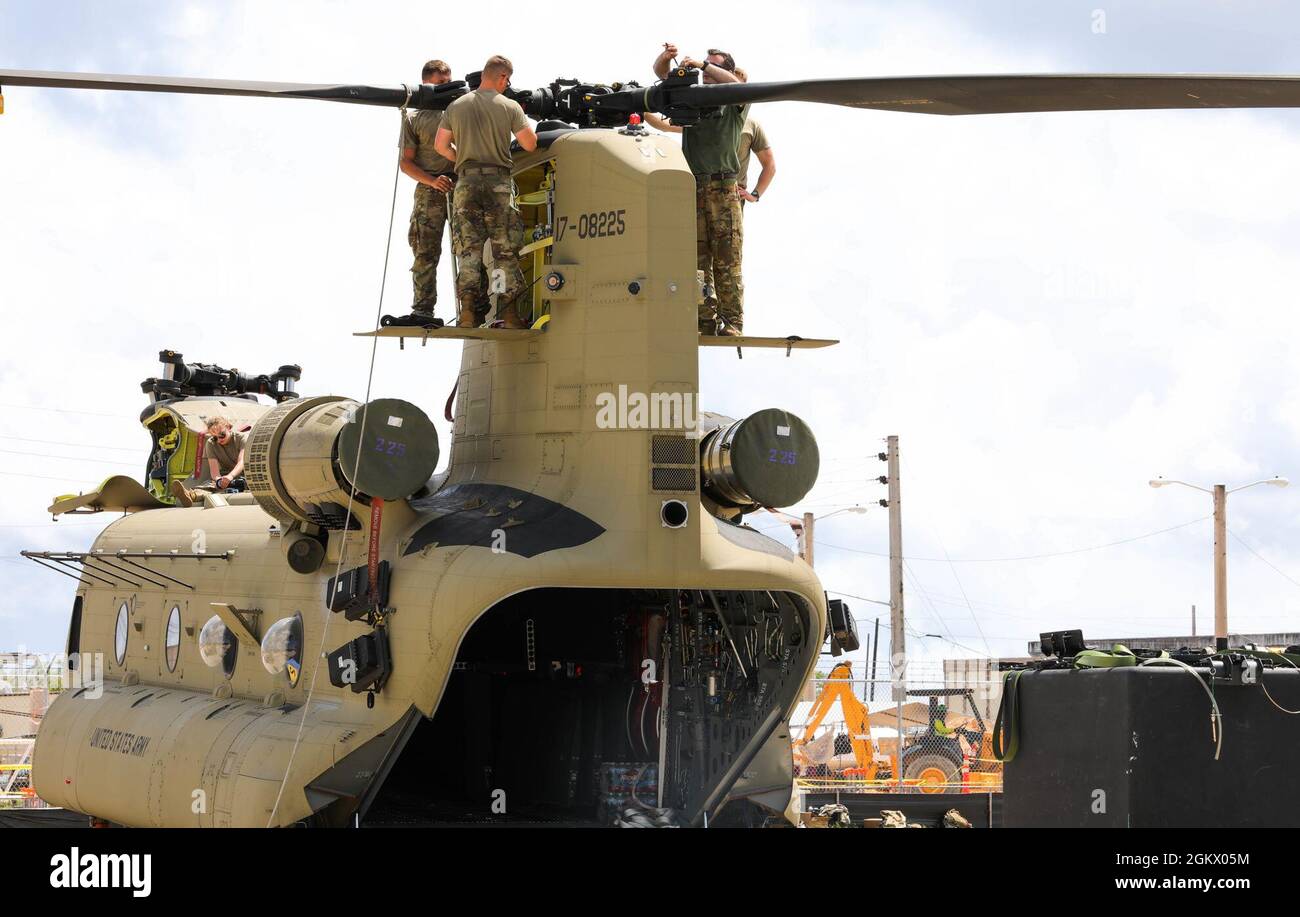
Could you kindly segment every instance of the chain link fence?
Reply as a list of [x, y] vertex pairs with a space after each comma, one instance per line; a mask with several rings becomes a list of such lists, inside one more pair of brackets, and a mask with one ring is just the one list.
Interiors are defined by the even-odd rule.
[[31, 786], [31, 758], [34, 742], [33, 738], [19, 738], [15, 739], [0, 739], [0, 808], [46, 808], [47, 804], [37, 796]]
[[31, 786], [31, 759], [36, 735], [51, 700], [63, 688], [64, 676], [62, 655], [42, 655], [21, 651], [0, 653], [0, 809], [24, 809], [47, 808], [47, 804], [36, 796]]
[[854, 678], [851, 667], [842, 663], [828, 671], [821, 671], [810, 681], [790, 720], [797, 787], [807, 791], [951, 794], [1001, 792], [1003, 765], [992, 756], [992, 730], [1002, 691], [1002, 679], [996, 660], [962, 659], [909, 664], [897, 679], [878, 671], [870, 678]]

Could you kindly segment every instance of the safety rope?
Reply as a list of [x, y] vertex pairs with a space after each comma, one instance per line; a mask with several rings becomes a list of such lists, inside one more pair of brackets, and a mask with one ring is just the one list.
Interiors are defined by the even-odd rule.
[[[1285, 714], [1294, 715], [1300, 715], [1300, 710], [1290, 710], [1281, 706], [1272, 696], [1266, 686], [1263, 670], [1261, 671], [1259, 681], [1260, 686], [1266, 698], [1274, 707]], [[1255, 654], [1257, 655], [1266, 655], [1271, 658], [1281, 659], [1293, 668], [1300, 668], [1286, 654], [1280, 653]]]
[[[326, 601], [323, 605], [323, 624], [320, 641], [320, 649], [314, 660], [313, 669], [296, 734], [272, 810], [268, 819], [267, 827], [273, 826], [303, 733], [316, 682], [324, 657], [327, 633], [333, 615]], [[400, 171], [400, 163], [395, 169], [388, 227], [386, 237], [381, 282], [373, 329], [380, 330], [393, 230]], [[360, 418], [360, 429], [364, 431], [371, 394], [379, 338], [373, 335], [365, 396]], [[334, 581], [337, 582], [343, 568], [348, 548], [347, 527], [341, 537], [339, 554]], [[358, 487], [353, 482], [344, 516], [345, 522], [350, 519]], [[357, 481], [362, 450], [358, 448], [351, 481]], [[399, 111], [399, 117], [406, 118], [406, 109], [404, 105]]]
[[1146, 660], [1140, 663], [1141, 666], [1156, 665], [1174, 665], [1182, 669], [1192, 676], [1205, 692], [1210, 701], [1212, 710], [1211, 715], [1212, 739], [1215, 744], [1215, 754], [1214, 758], [1217, 762], [1220, 758], [1222, 742], [1221, 713], [1213, 692], [1192, 666], [1178, 660], [1166, 657], [1160, 657]]
[[1025, 670], [1012, 670], [1005, 673], [1002, 696], [996, 716], [991, 740], [992, 750], [997, 760], [1005, 763], [1014, 759], [1019, 749], [1019, 705], [1018, 690], [1020, 677], [1025, 674]]
[[1087, 649], [1077, 654], [1074, 658], [1074, 664], [1076, 668], [1103, 668], [1133, 666], [1138, 664], [1138, 660], [1135, 654], [1125, 646], [1121, 644], [1116, 644], [1111, 651], [1091, 649]]

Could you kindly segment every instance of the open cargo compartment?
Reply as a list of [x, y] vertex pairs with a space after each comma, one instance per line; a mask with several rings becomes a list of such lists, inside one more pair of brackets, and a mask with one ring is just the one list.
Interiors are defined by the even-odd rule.
[[[792, 594], [762, 591], [551, 589], [532, 590], [506, 599], [483, 614], [466, 635], [435, 716], [418, 723], [363, 819], [365, 824], [609, 825], [623, 808], [671, 808], [673, 823], [694, 826], [717, 816], [758, 753], [779, 755], [785, 718], [821, 640], [809, 631], [810, 613], [803, 599]], [[769, 810], [774, 798], [771, 787], [763, 787]]]

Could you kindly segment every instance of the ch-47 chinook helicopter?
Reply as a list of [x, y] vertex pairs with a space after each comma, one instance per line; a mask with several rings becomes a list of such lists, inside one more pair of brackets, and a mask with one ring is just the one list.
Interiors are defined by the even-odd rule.
[[[28, 552], [36, 561], [72, 569], [78, 580], [67, 649], [85, 661], [103, 654], [104, 686], [67, 691], [50, 706], [35, 747], [34, 788], [46, 800], [116, 824], [228, 826], [353, 823], [385, 810], [413, 820], [534, 818], [539, 810], [575, 821], [594, 816], [603, 761], [656, 765], [658, 820], [702, 825], [739, 799], [780, 813], [792, 797], [788, 717], [829, 633], [833, 651], [857, 646], [848, 609], [828, 599], [812, 569], [783, 546], [742, 523], [747, 512], [795, 504], [814, 483], [819, 459], [813, 433], [795, 415], [769, 408], [737, 421], [697, 411], [698, 346], [826, 346], [830, 341], [699, 336], [693, 178], [676, 143], [642, 131], [631, 116], [653, 110], [687, 126], [727, 105], [788, 100], [945, 115], [1042, 111], [1300, 106], [1300, 81], [1291, 76], [1073, 75], [876, 78], [710, 85], [684, 67], [650, 87], [559, 80], [542, 89], [511, 93], [540, 125], [538, 150], [516, 154], [513, 173], [527, 234], [522, 252], [533, 317], [528, 329], [378, 327], [378, 337], [463, 340], [448, 468], [434, 477], [439, 445], [428, 417], [407, 401], [296, 396], [297, 366], [254, 378], [164, 353], [165, 377], [145, 383], [152, 400], [142, 416], [155, 445], [146, 486], [122, 478], [52, 505], [52, 512], [127, 511], [81, 553]], [[0, 70], [0, 84], [320, 99], [403, 108], [441, 109], [467, 90], [465, 82], [394, 89]], [[168, 485], [197, 473], [203, 419], [218, 413], [249, 427], [246, 494], [213, 494], [191, 509], [168, 505]]]

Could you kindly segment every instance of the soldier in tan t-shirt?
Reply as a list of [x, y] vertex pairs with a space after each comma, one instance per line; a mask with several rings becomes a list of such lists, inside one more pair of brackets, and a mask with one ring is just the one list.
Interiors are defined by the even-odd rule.
[[[775, 162], [769, 141], [760, 123], [749, 116], [743, 126], [738, 147], [739, 168], [737, 182], [737, 193], [743, 202], [757, 202], [766, 191], [775, 175]], [[748, 169], [751, 152], [759, 160], [761, 171], [752, 191], [748, 190]], [[735, 73], [741, 82], [748, 82], [747, 72], [737, 66]]]
[[[743, 201], [757, 202], [770, 184], [775, 174], [775, 164], [769, 141], [761, 124], [750, 117], [746, 121], [742, 130], [738, 152], [740, 167], [737, 184], [739, 194]], [[747, 190], [748, 169], [751, 153], [759, 160], [760, 172], [752, 191]]]
[[187, 507], [194, 505], [203, 492], [223, 491], [229, 488], [234, 480], [243, 475], [247, 437], [245, 433], [234, 431], [231, 422], [220, 415], [208, 419], [203, 455], [211, 476], [211, 482], [196, 489], [186, 488], [180, 480], [172, 481], [171, 492], [179, 505]]
[[[413, 296], [412, 317], [420, 324], [433, 324], [437, 299], [436, 278], [442, 247], [444, 228], [448, 220], [449, 196], [453, 182], [453, 163], [443, 158], [435, 149], [436, 135], [444, 115], [443, 111], [419, 110], [404, 118], [399, 146], [401, 157], [398, 163], [401, 171], [417, 182], [407, 239], [413, 252]], [[440, 85], [450, 81], [451, 71], [448, 64], [440, 60], [429, 60], [422, 69], [422, 83]]]
[[[477, 326], [484, 321], [495, 297], [496, 315], [508, 329], [525, 327], [516, 310], [515, 299], [525, 290], [516, 249], [522, 238], [522, 223], [512, 201], [510, 140], [515, 139], [526, 152], [536, 150], [537, 139], [518, 103], [505, 95], [513, 69], [508, 59], [494, 55], [483, 68], [480, 88], [456, 100], [448, 107], [439, 128], [435, 147], [438, 153], [455, 164], [457, 180], [452, 203], [452, 235], [458, 265], [457, 290], [460, 326]], [[486, 276], [484, 247], [491, 244], [492, 275]]]

